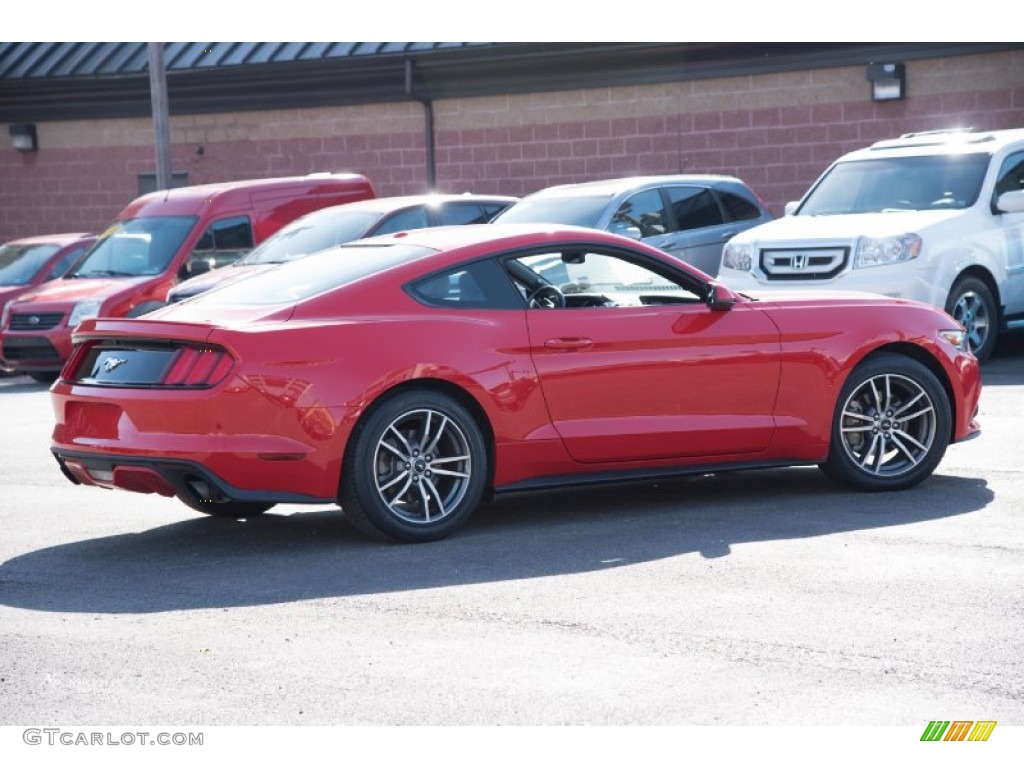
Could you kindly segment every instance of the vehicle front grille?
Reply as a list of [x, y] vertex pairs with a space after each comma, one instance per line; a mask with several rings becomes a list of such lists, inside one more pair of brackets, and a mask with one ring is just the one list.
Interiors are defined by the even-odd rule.
[[768, 280], [792, 281], [829, 279], [841, 273], [847, 264], [849, 249], [845, 247], [821, 247], [817, 248], [785, 249], [761, 249], [760, 254], [760, 267]]
[[16, 338], [4, 337], [3, 342], [3, 357], [10, 361], [59, 361], [60, 357], [57, 351], [46, 339], [34, 338]]
[[51, 313], [12, 313], [10, 317], [10, 330], [15, 331], [39, 331], [52, 329], [58, 325], [64, 317], [64, 313], [60, 312], [53, 312]]

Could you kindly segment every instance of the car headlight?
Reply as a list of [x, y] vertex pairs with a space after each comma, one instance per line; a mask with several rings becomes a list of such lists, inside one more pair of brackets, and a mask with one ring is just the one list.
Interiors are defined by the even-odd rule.
[[879, 266], [905, 262], [917, 258], [921, 251], [922, 241], [917, 234], [906, 234], [897, 237], [877, 238], [862, 237], [857, 246], [853, 267], [858, 268]]
[[99, 314], [102, 302], [98, 300], [79, 301], [75, 306], [70, 315], [68, 322], [69, 327], [73, 329], [83, 320], [93, 318]]
[[0, 316], [0, 329], [4, 328], [7, 326], [9, 319], [13, 302], [7, 302], [4, 306], [2, 313]]
[[732, 269], [747, 272], [752, 269], [752, 255], [753, 249], [751, 245], [734, 243], [729, 242], [724, 246], [721, 266]]
[[967, 335], [965, 331], [961, 329], [945, 329], [938, 332], [938, 335], [960, 351], [965, 353], [969, 351], [969, 345], [967, 341]]

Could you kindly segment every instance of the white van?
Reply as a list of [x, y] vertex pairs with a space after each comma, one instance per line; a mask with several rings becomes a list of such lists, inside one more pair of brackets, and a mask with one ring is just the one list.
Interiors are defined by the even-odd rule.
[[1024, 327], [1024, 129], [982, 132], [949, 131], [908, 134], [847, 154], [832, 164], [798, 203], [788, 203], [785, 217], [737, 234], [724, 247], [719, 278], [733, 289], [744, 291], [776, 288], [821, 287], [872, 292], [922, 301], [943, 308], [967, 328], [970, 347], [981, 361], [991, 353], [999, 330]]

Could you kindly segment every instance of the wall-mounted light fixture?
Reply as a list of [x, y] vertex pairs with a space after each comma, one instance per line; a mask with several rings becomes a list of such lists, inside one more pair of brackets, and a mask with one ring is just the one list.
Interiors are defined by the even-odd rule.
[[867, 71], [867, 79], [871, 84], [871, 97], [873, 101], [899, 100], [905, 98], [906, 93], [905, 84], [905, 65], [901, 63], [882, 63], [880, 64], [869, 64]]
[[35, 151], [39, 148], [37, 144], [36, 125], [26, 123], [24, 124], [12, 124], [8, 127], [14, 149], [21, 151]]

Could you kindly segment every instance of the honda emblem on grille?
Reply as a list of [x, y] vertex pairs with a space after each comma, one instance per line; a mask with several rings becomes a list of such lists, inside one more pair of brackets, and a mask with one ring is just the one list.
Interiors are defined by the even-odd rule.
[[105, 360], [103, 364], [103, 370], [108, 373], [113, 371], [122, 365], [129, 362], [125, 359], [114, 357], [110, 357]]
[[792, 269], [796, 271], [802, 271], [806, 269], [808, 265], [808, 258], [807, 254], [801, 253], [793, 254], [792, 263]]

